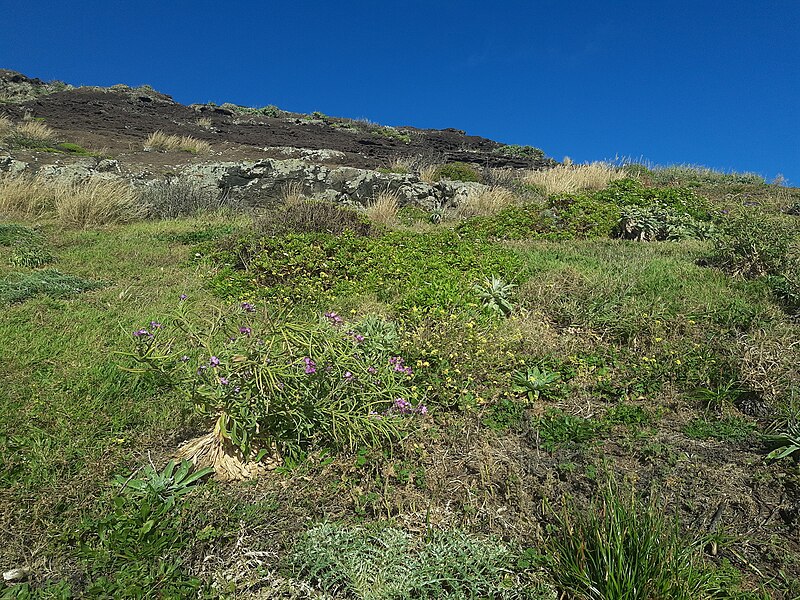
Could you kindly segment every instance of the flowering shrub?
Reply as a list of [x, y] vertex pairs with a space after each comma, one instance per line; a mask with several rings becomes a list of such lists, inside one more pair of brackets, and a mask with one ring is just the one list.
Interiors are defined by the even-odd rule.
[[314, 323], [268, 317], [254, 304], [246, 302], [233, 311], [220, 311], [204, 319], [193, 313], [190, 302], [181, 300], [176, 316], [168, 323], [155, 322], [133, 332], [135, 350], [128, 354], [139, 365], [133, 370], [159, 373], [190, 399], [202, 414], [216, 421], [215, 430], [247, 457], [257, 456], [256, 452], [275, 448], [282, 454], [296, 454], [313, 443], [348, 449], [391, 442], [399, 436], [408, 416], [427, 413], [412, 389], [414, 372], [400, 356], [360, 351], [367, 341], [364, 335], [348, 329], [339, 314], [328, 312]]

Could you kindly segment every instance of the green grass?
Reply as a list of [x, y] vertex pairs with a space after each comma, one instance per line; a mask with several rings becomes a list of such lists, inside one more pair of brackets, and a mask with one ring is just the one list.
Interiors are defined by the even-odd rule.
[[[295, 590], [300, 597], [313, 597], [314, 590], [365, 598], [414, 597], [554, 598], [554, 589], [592, 596], [587, 585], [615, 586], [605, 597], [637, 597], [629, 590], [657, 586], [650, 597], [745, 597], [760, 585], [787, 598], [800, 576], [800, 549], [783, 519], [747, 534], [747, 543], [708, 561], [663, 508], [616, 488], [591, 503], [605, 471], [630, 474], [659, 487], [685, 523], [706, 523], [708, 506], [727, 496], [742, 509], [725, 514], [725, 534], [744, 535], [754, 524], [748, 501], [756, 486], [796, 499], [794, 460], [765, 465], [763, 448], [746, 442], [765, 425], [736, 414], [737, 398], [718, 403], [730, 418], [715, 420], [697, 389], [722, 390], [731, 381], [778, 410], [797, 385], [797, 328], [774, 301], [768, 282], [740, 280], [701, 264], [711, 244], [697, 241], [642, 243], [608, 239], [498, 242], [431, 225], [430, 232], [384, 231], [371, 236], [284, 233], [258, 240], [247, 217], [209, 215], [74, 231], [18, 224], [0, 226], [0, 278], [22, 301], [3, 304], [0, 320], [4, 364], [0, 376], [0, 520], [8, 535], [0, 549], [1, 565], [31, 564], [34, 574], [13, 594], [124, 597], [239, 596]], [[146, 464], [159, 471], [182, 442], [207, 432], [208, 421], [161, 378], [121, 371], [135, 329], [173, 313], [184, 293], [198, 310], [191, 317], [198, 326], [212, 321], [216, 306], [255, 300], [265, 321], [289, 308], [306, 318], [336, 308], [345, 318], [340, 331], [354, 341], [347, 351], [365, 355], [377, 348], [354, 338], [370, 330], [384, 352], [402, 354], [415, 373], [402, 393], [415, 402], [424, 398], [431, 411], [391, 448], [332, 452], [321, 435], [281, 468], [249, 483], [203, 483], [168, 506], [121, 492], [116, 477], [140, 479]], [[27, 236], [44, 240], [61, 273], [103, 286], [62, 297], [55, 272], [12, 264], [13, 243]], [[508, 317], [484, 309], [473, 284], [493, 275], [516, 284]], [[539, 396], [514, 389], [514, 374], [535, 372], [561, 374]], [[578, 497], [560, 520], [542, 506], [558, 504], [565, 493]], [[736, 442], [736, 463], [725, 452], [697, 453], [696, 449]], [[366, 314], [381, 315], [362, 329], [359, 320]], [[736, 583], [725, 560], [741, 571]]]

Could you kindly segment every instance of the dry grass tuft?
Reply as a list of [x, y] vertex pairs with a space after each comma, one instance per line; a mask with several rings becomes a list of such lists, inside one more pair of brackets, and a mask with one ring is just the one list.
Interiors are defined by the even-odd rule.
[[37, 218], [53, 210], [61, 185], [30, 176], [20, 175], [2, 174], [0, 178], [0, 215], [15, 216], [25, 216]]
[[92, 179], [86, 182], [69, 183], [56, 200], [55, 210], [59, 220], [63, 225], [83, 228], [118, 223], [127, 223], [146, 217], [147, 207], [141, 202], [138, 194], [130, 184], [121, 180]]
[[210, 129], [212, 126], [212, 120], [208, 117], [201, 117], [196, 120], [196, 125], [197, 125], [202, 128], [206, 129]]
[[7, 117], [0, 117], [0, 140], [6, 141], [13, 147], [38, 148], [44, 148], [52, 146], [57, 143], [57, 133], [45, 124], [39, 121], [27, 119], [15, 125]]
[[163, 131], [156, 131], [148, 136], [144, 143], [144, 149], [164, 151], [172, 151], [177, 150], [189, 152], [195, 154], [207, 153], [212, 149], [209, 143], [195, 138], [191, 136], [181, 136], [165, 134]]
[[307, 200], [302, 183], [299, 181], [290, 181], [283, 186], [281, 190], [281, 194], [280, 198], [285, 206], [290, 206], [299, 204]]
[[387, 226], [391, 226], [397, 224], [397, 215], [400, 203], [400, 196], [395, 192], [387, 190], [379, 192], [375, 199], [365, 209], [366, 214], [370, 220], [375, 223]]
[[412, 173], [415, 165], [415, 161], [413, 157], [394, 157], [388, 164], [388, 170], [394, 173], [405, 174]]
[[490, 216], [496, 214], [502, 210], [518, 202], [517, 196], [511, 190], [501, 187], [490, 187], [479, 191], [475, 191], [469, 194], [465, 200], [456, 208], [456, 213], [459, 218], [468, 218], [478, 216]]
[[521, 177], [524, 183], [542, 187], [549, 194], [555, 194], [574, 193], [591, 190], [599, 190], [606, 187], [612, 182], [626, 177], [625, 172], [609, 164], [601, 162], [581, 165], [566, 164], [543, 170], [529, 170]]
[[4, 115], [0, 115], [0, 142], [12, 131], [13, 126], [12, 122], [9, 118]]
[[431, 184], [435, 183], [438, 179], [438, 173], [440, 165], [435, 164], [432, 164], [421, 167], [419, 171], [419, 176], [420, 180], [426, 183]]
[[146, 216], [146, 208], [141, 202], [138, 194], [130, 185], [121, 180], [94, 179], [84, 182], [74, 182], [63, 179], [48, 180], [36, 177], [3, 175], [0, 179], [0, 214], [38, 218], [54, 214], [63, 225], [71, 227], [86, 227], [133, 221]]

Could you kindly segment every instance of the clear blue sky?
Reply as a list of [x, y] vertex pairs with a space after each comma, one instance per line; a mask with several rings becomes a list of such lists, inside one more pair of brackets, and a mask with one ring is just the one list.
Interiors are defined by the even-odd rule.
[[559, 1], [303, 1], [105, 1], [0, 0], [0, 66], [45, 79], [60, 79], [77, 85], [148, 84], [182, 102], [228, 101], [248, 105], [274, 104], [287, 110], [366, 118], [385, 124], [438, 128], [453, 127], [504, 142], [535, 145], [557, 159], [567, 155], [579, 162], [620, 156], [642, 158], [659, 164], [696, 163], [726, 170], [754, 171], [771, 178], [780, 173], [800, 186], [800, 2], [796, 0], [643, 1], [585, 0]]

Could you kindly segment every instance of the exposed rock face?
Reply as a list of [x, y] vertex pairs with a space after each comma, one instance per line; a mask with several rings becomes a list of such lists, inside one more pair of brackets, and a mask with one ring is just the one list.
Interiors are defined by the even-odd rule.
[[0, 99], [6, 102], [25, 102], [46, 95], [65, 90], [73, 89], [73, 86], [68, 85], [61, 82], [45, 82], [39, 79], [26, 77], [25, 75], [11, 70], [4, 69], [0, 69]]
[[203, 187], [215, 187], [242, 202], [254, 206], [269, 206], [279, 202], [290, 184], [299, 185], [303, 193], [311, 197], [344, 203], [366, 205], [381, 192], [388, 191], [398, 195], [401, 205], [417, 204], [429, 209], [450, 205], [456, 205], [472, 191], [484, 188], [481, 184], [447, 181], [429, 184], [412, 175], [386, 174], [375, 171], [350, 167], [331, 167], [296, 159], [281, 160], [264, 159], [256, 162], [229, 162], [194, 165], [184, 169], [182, 173]]
[[28, 166], [28, 163], [14, 159], [10, 156], [0, 156], [0, 173], [9, 173], [12, 175], [20, 174], [26, 170]]

